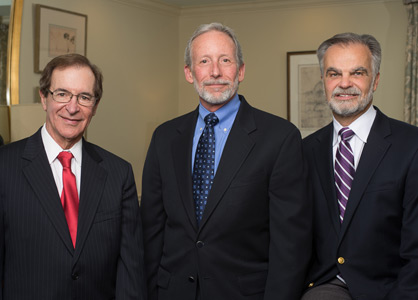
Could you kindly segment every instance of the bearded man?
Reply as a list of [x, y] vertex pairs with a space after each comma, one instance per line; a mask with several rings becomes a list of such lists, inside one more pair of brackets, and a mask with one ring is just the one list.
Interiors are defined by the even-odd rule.
[[199, 96], [200, 104], [196, 110], [159, 126], [154, 133], [145, 163], [143, 175], [141, 213], [143, 219], [146, 269], [148, 284], [148, 299], [200, 300], [271, 300], [300, 300], [311, 250], [311, 204], [307, 201], [306, 172], [303, 164], [301, 138], [298, 129], [287, 121], [251, 107], [243, 96], [237, 94], [238, 85], [244, 78], [245, 69], [240, 45], [231, 29], [218, 23], [200, 25], [190, 39], [185, 52], [185, 76], [187, 81], [193, 84]]
[[374, 300], [399, 300], [418, 299], [418, 190], [417, 186], [418, 170], [418, 129], [405, 123], [389, 118], [372, 105], [373, 95], [378, 86], [380, 76], [381, 48], [379, 43], [373, 36], [343, 33], [324, 41], [319, 47], [317, 52], [327, 101], [333, 113], [333, 122], [303, 140], [304, 150], [309, 166], [309, 175], [314, 206], [314, 242], [312, 263], [306, 284], [307, 290], [301, 300], [361, 299]]

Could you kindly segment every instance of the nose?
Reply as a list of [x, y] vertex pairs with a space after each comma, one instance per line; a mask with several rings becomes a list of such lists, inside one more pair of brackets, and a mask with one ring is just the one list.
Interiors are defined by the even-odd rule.
[[77, 96], [73, 95], [70, 101], [66, 105], [66, 110], [72, 115], [78, 112], [80, 109], [77, 98]]
[[339, 86], [342, 88], [348, 88], [352, 86], [352, 83], [349, 75], [343, 74], [341, 77], [341, 79], [339, 83]]
[[221, 70], [218, 62], [216, 62], [212, 64], [211, 75], [213, 78], [217, 78], [221, 76]]

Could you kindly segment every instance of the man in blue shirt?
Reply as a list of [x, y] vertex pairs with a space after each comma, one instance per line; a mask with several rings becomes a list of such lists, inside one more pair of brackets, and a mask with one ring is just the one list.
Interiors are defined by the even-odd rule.
[[239, 83], [244, 79], [245, 69], [240, 45], [231, 29], [218, 23], [200, 25], [189, 41], [185, 53], [185, 76], [187, 81], [193, 84], [199, 96], [200, 106], [194, 111], [159, 126], [154, 133], [144, 167], [141, 211], [143, 220], [145, 244], [145, 256], [149, 299], [210, 300], [270, 299], [279, 300], [300, 300], [311, 249], [311, 208], [306, 196], [305, 177], [302, 155], [300, 134], [296, 127], [285, 120], [251, 107], [243, 96], [237, 94]]

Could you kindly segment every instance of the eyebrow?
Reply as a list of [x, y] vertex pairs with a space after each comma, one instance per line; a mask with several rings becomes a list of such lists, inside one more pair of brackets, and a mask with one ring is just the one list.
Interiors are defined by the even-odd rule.
[[368, 70], [365, 68], [363, 67], [359, 67], [357, 68], [352, 71], [352, 73], [356, 72], [361, 71], [367, 74], [365, 75], [368, 75]]
[[[72, 94], [71, 92], [63, 88], [58, 88], [54, 90], [54, 92], [56, 91], [60, 91], [67, 92]], [[88, 92], [81, 92], [80, 94], [79, 92], [79, 96], [81, 94], [91, 96], [92, 96], [94, 95]]]
[[[360, 71], [364, 72], [364, 74], [365, 72], [367, 76], [368, 75], [368, 71], [367, 68], [363, 67], [358, 67], [353, 69], [349, 72], [352, 73], [354, 73]], [[341, 70], [331, 67], [327, 69], [325, 74], [327, 75], [328, 73], [333, 72], [340, 74], [342, 73]]]
[[335, 68], [331, 67], [329, 67], [326, 71], [325, 75], [326, 73], [326, 75], [331, 72], [341, 73], [341, 71]]

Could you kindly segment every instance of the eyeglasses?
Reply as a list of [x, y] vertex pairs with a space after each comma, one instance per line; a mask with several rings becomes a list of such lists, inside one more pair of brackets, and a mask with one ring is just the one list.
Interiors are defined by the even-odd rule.
[[75, 96], [77, 100], [78, 104], [88, 107], [92, 107], [94, 106], [96, 102], [96, 98], [95, 97], [88, 94], [81, 94], [75, 95], [67, 91], [63, 90], [56, 90], [52, 92], [52, 91], [48, 90], [51, 95], [53, 100], [59, 103], [69, 103], [71, 100], [73, 96]]

